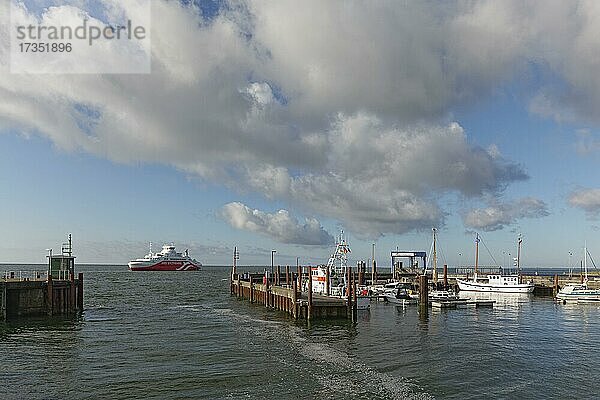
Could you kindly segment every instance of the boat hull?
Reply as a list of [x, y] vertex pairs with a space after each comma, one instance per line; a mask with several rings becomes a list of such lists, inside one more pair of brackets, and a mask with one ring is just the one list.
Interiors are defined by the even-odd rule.
[[532, 293], [534, 289], [534, 285], [526, 283], [525, 284], [507, 285], [496, 285], [484, 283], [479, 283], [457, 279], [457, 283], [460, 291], [483, 292], [506, 293]]
[[157, 263], [144, 265], [145, 264], [139, 264], [129, 263], [129, 269], [132, 271], [196, 271], [200, 269], [200, 266], [191, 262], [182, 262], [174, 261], [164, 262], [165, 261]]

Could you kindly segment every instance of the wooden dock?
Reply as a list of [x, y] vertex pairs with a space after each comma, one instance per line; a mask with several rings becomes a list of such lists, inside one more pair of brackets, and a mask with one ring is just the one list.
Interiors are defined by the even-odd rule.
[[83, 274], [79, 273], [76, 278], [75, 273], [75, 258], [72, 254], [72, 244], [71, 235], [69, 234], [67, 243], [62, 243], [62, 253], [53, 256], [52, 250], [49, 250], [47, 271], [7, 271], [0, 275], [0, 320], [4, 320], [23, 317], [32, 317], [62, 315], [67, 316], [83, 311]]
[[[332, 318], [355, 319], [357, 310], [356, 303], [356, 283], [351, 284], [354, 289], [350, 291], [351, 295], [346, 298], [319, 295], [312, 293], [311, 281], [307, 274], [297, 273], [290, 273], [288, 268], [284, 283], [280, 273], [270, 277], [266, 274], [232, 274], [231, 283], [231, 294], [240, 299], [248, 300], [251, 304], [261, 305], [268, 308], [285, 312], [293, 318], [306, 320]], [[305, 293], [301, 289], [303, 280], [308, 283], [308, 289]]]
[[79, 273], [77, 278], [72, 274], [63, 275], [55, 280], [51, 275], [27, 272], [8, 272], [0, 277], [0, 320], [4, 321], [15, 318], [63, 315], [72, 315], [83, 310], [83, 274]]

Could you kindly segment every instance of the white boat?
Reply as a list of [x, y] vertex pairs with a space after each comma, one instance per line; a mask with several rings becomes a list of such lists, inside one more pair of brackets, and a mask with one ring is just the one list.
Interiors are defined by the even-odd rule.
[[417, 304], [417, 299], [413, 298], [410, 294], [408, 290], [404, 288], [398, 288], [391, 291], [387, 291], [383, 296], [386, 302], [393, 304], [404, 305], [413, 304]]
[[[428, 293], [428, 297], [429, 301], [452, 301], [461, 300], [458, 294], [454, 292], [446, 290], [435, 290]], [[468, 300], [466, 299], [462, 299], [463, 300]]]
[[596, 302], [600, 301], [600, 289], [590, 289], [588, 286], [587, 259], [588, 254], [587, 249], [587, 245], [584, 245], [584, 279], [583, 283], [577, 284], [567, 284], [556, 295], [557, 299], [564, 301], [591, 302]]
[[[336, 241], [336, 247], [334, 252], [330, 257], [327, 264], [309, 268], [312, 282], [312, 292], [320, 295], [344, 298], [346, 298], [348, 265], [347, 264], [347, 254], [351, 252], [349, 245], [345, 239], [342, 231], [339, 237]], [[357, 288], [357, 309], [362, 310], [369, 309], [370, 305], [370, 297], [359, 294], [363, 292], [364, 288]]]
[[[457, 283], [461, 291], [487, 292], [508, 293], [532, 293], [535, 287], [533, 281], [522, 282], [520, 273], [507, 275], [501, 274], [495, 274], [484, 276], [478, 276], [478, 253], [480, 238], [478, 234], [476, 236], [476, 256], [474, 277], [471, 279], [457, 279]], [[516, 260], [518, 272], [520, 270], [520, 252], [522, 239], [519, 235], [518, 242], [518, 255]]]
[[150, 244], [150, 252], [142, 258], [131, 260], [128, 264], [129, 269], [132, 271], [193, 271], [201, 269], [202, 264], [189, 256], [188, 249], [183, 254], [175, 251], [175, 245], [163, 245], [161, 252], [156, 253], [152, 253], [152, 244]]

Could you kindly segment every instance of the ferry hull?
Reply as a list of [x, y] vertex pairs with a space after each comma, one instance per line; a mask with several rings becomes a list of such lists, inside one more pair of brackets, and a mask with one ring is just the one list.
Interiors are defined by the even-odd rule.
[[532, 293], [534, 289], [534, 284], [502, 285], [494, 285], [482, 283], [478, 283], [457, 279], [457, 283], [459, 287], [460, 291], [483, 292], [508, 293]]
[[146, 265], [137, 265], [130, 263], [128, 268], [132, 271], [196, 271], [200, 269], [198, 265], [188, 262], [161, 262], [156, 264]]

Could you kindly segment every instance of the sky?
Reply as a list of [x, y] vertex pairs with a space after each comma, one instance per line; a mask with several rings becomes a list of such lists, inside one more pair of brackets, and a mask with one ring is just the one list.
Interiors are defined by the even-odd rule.
[[[342, 229], [352, 248], [350, 262], [369, 259], [374, 242], [379, 265], [389, 265], [391, 249], [430, 251], [432, 228], [437, 227], [441, 261], [452, 266], [474, 264], [474, 233], [479, 233], [485, 244], [480, 263], [509, 265], [516, 252], [517, 235], [523, 235], [522, 265], [540, 267], [578, 266], [586, 242], [589, 252], [600, 260], [600, 77], [600, 3], [593, 1], [327, 1], [152, 1], [150, 73], [61, 73], [27, 74], [10, 72], [11, 45], [8, 3], [3, 3], [0, 47], [0, 263], [42, 263], [49, 247], [57, 249], [71, 232], [79, 263], [124, 263], [146, 253], [150, 241], [155, 247], [172, 242], [207, 265], [230, 263], [234, 245], [240, 249], [240, 264], [269, 264], [272, 250], [277, 264], [326, 263], [336, 237]], [[94, 0], [90, 1], [11, 0], [27, 21], [71, 21], [74, 9], [106, 25], [114, 15], [136, 18], [143, 1]]]

